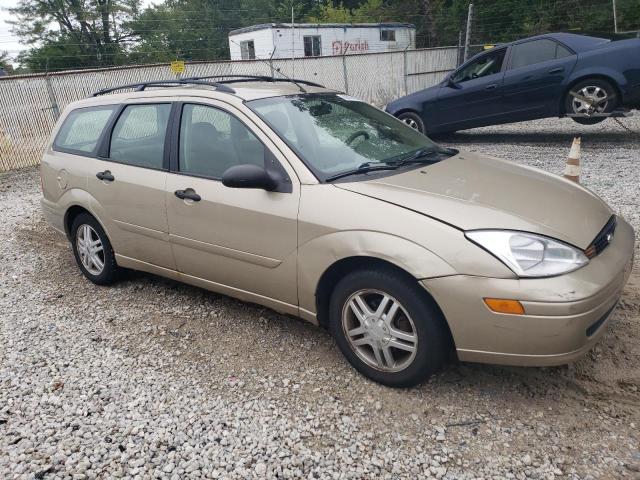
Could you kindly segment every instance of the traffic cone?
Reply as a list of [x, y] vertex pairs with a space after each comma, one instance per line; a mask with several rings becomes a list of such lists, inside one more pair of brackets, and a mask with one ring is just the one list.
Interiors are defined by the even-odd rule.
[[563, 177], [579, 184], [579, 179], [581, 171], [580, 160], [580, 155], [581, 137], [574, 137], [569, 156], [566, 162], [566, 165]]

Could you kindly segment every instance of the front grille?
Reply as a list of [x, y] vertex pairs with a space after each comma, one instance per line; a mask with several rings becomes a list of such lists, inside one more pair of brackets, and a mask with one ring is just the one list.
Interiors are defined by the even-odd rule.
[[616, 216], [612, 216], [604, 227], [589, 246], [584, 252], [586, 256], [590, 259], [601, 253], [611, 242], [613, 238], [616, 226]]

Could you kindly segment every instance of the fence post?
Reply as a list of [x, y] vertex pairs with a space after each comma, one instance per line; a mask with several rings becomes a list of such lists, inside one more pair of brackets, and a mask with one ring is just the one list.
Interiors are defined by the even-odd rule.
[[45, 77], [45, 81], [49, 98], [51, 102], [51, 108], [53, 111], [57, 121], [60, 115], [59, 108], [51, 82], [50, 77], [48, 72], [46, 72]]
[[408, 96], [408, 66], [407, 51], [411, 45], [407, 45], [403, 52], [403, 60], [404, 82], [404, 94]]
[[275, 53], [276, 49], [276, 47], [275, 46], [269, 58], [269, 63], [272, 80], [273, 79], [275, 78], [275, 73], [273, 65], [273, 57]]
[[464, 57], [463, 62], [468, 59], [471, 37], [471, 32], [473, 12], [473, 3], [470, 3], [468, 9], [468, 13], [466, 29], [466, 35], [464, 53]]
[[462, 62], [461, 63], [462, 47], [462, 32], [463, 31], [459, 30], [458, 41], [458, 45], [456, 62], [456, 66], [459, 66]]
[[349, 94], [348, 87], [347, 65], [346, 63], [346, 52], [342, 54], [343, 72], [345, 92], [345, 93]]

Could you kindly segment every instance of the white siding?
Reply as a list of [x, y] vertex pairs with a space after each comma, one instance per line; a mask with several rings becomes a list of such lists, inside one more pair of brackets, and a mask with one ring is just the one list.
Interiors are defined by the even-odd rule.
[[[322, 56], [363, 53], [377, 53], [402, 50], [408, 47], [411, 49], [415, 48], [415, 29], [403, 26], [391, 27], [297, 27], [292, 29], [287, 26], [282, 28], [274, 27], [269, 27], [251, 32], [235, 34], [229, 37], [231, 60], [241, 60], [240, 48], [238, 44], [243, 40], [254, 39], [256, 54], [259, 58], [268, 58], [273, 50], [274, 45], [276, 50], [273, 58], [292, 58], [292, 35], [293, 37], [293, 56], [297, 58], [304, 57], [304, 36], [321, 36], [321, 52]], [[380, 41], [380, 29], [395, 30], [395, 41]]]
[[254, 40], [255, 54], [257, 58], [268, 59], [273, 51], [273, 40], [271, 28], [265, 28], [265, 29], [249, 32], [237, 34], [229, 37], [230, 56], [231, 60], [241, 60], [241, 52], [240, 43], [243, 41]]

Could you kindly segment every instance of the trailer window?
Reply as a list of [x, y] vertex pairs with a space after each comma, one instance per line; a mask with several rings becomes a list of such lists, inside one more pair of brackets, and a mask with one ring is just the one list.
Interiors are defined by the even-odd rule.
[[395, 35], [395, 30], [386, 29], [382, 29], [381, 31], [380, 29], [380, 40], [383, 41], [394, 41], [396, 40]]

